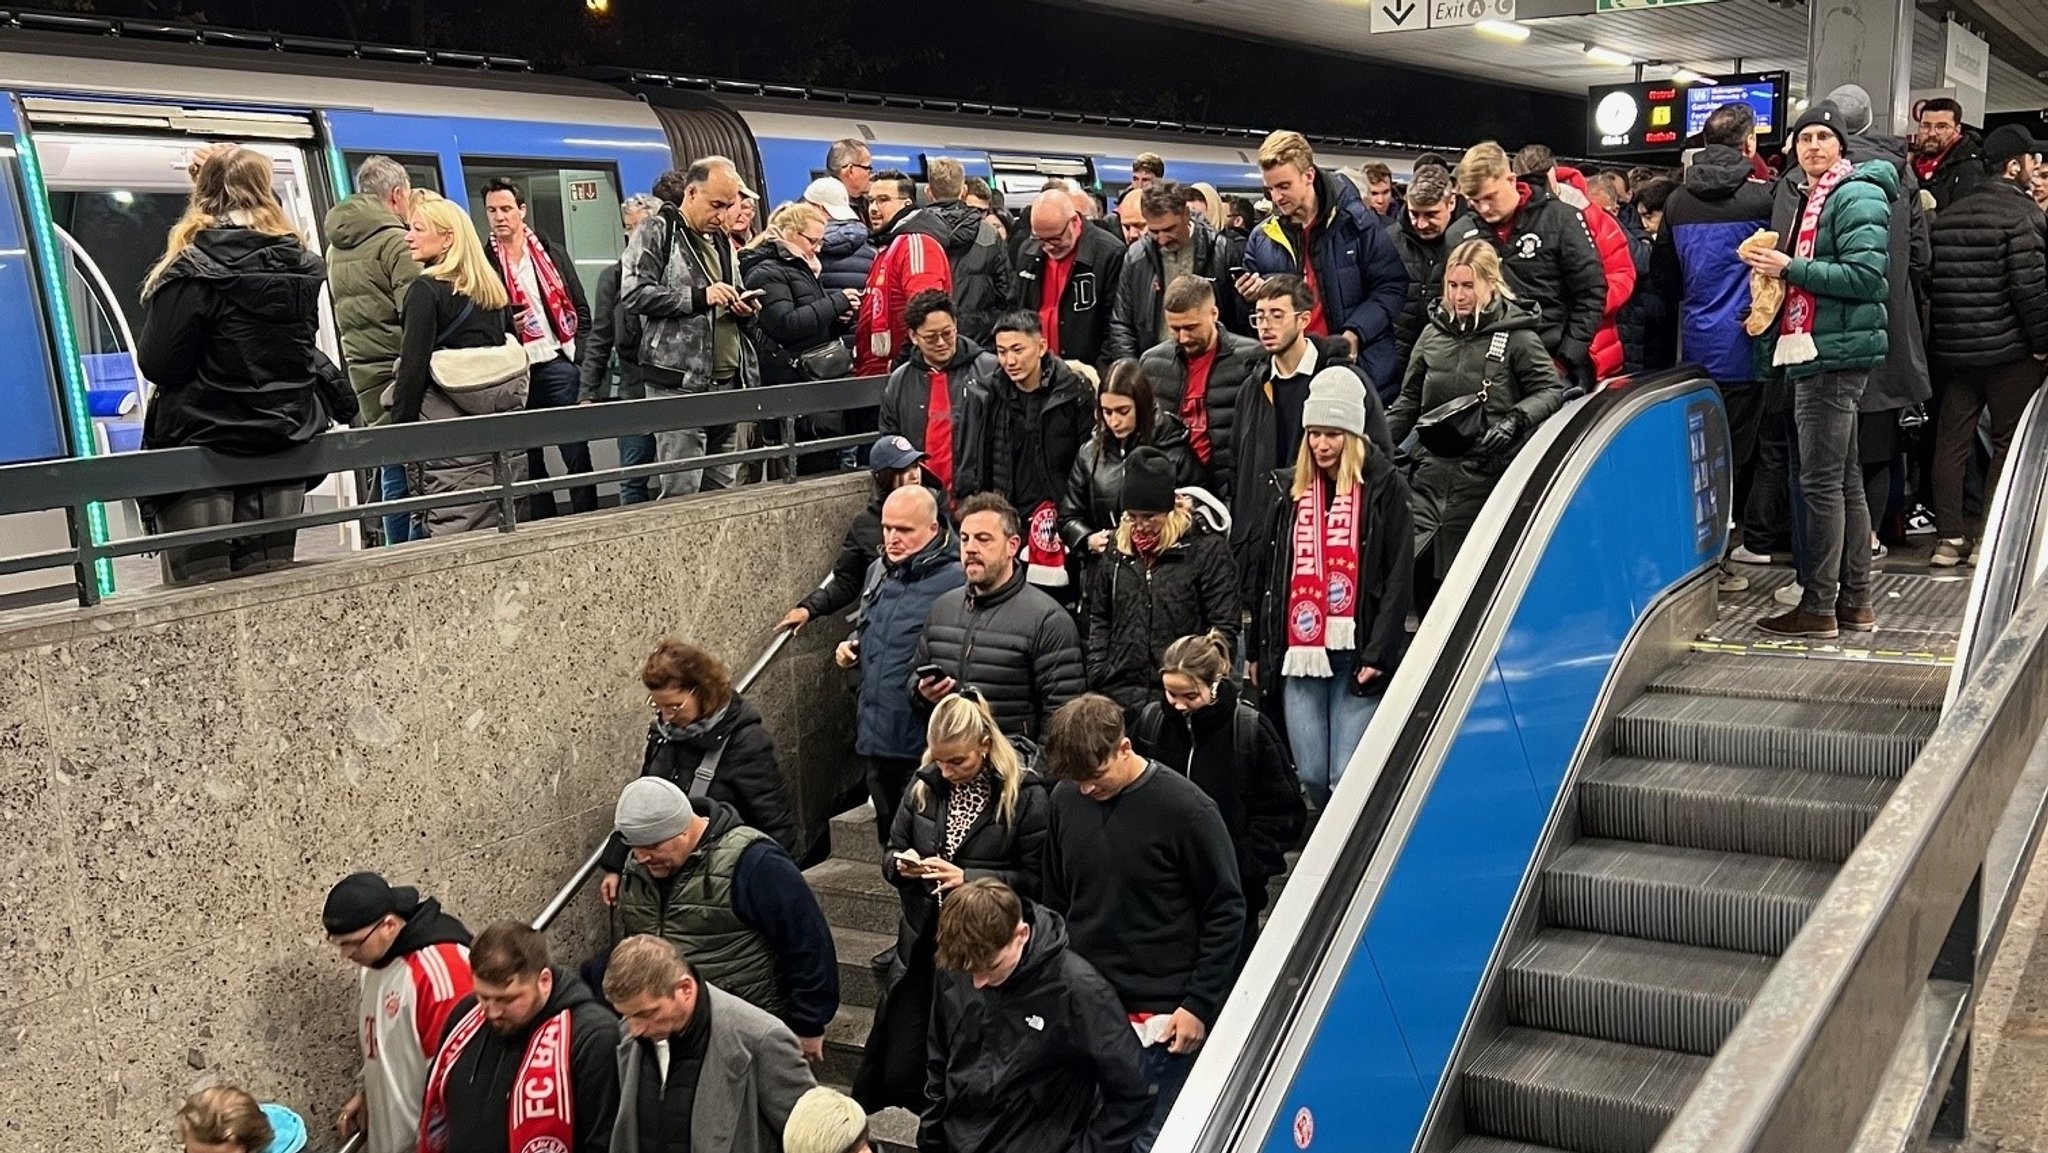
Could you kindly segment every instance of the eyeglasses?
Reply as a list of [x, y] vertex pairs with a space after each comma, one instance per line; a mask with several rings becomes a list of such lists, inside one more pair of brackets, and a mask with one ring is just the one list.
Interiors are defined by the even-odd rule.
[[809, 234], [799, 234], [802, 240], [807, 244], [814, 247], [822, 246], [826, 239], [823, 233], [814, 236]]
[[369, 927], [356, 933], [341, 937], [331, 936], [328, 939], [330, 945], [345, 953], [352, 953], [362, 946], [376, 930], [378, 926], [374, 924]]
[[692, 702], [693, 698], [687, 697], [684, 701], [671, 705], [664, 705], [650, 696], [647, 700], [647, 706], [664, 719], [669, 719], [683, 711]]
[[874, 167], [869, 163], [851, 163], [844, 166], [844, 168], [853, 169], [858, 169], [863, 171], [872, 172]]
[[957, 328], [946, 328], [930, 332], [916, 331], [912, 333], [913, 338], [921, 343], [932, 344], [942, 343], [954, 339], [957, 335]]

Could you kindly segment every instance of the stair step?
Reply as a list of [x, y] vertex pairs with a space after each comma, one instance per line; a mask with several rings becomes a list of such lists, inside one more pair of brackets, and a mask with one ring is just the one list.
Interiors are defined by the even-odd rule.
[[1467, 1137], [1454, 1146], [1450, 1153], [1569, 1153], [1550, 1146], [1537, 1145], [1491, 1137]]
[[869, 1115], [869, 1134], [874, 1153], [915, 1153], [919, 1120], [917, 1114], [905, 1109], [892, 1107]]
[[878, 953], [895, 945], [895, 934], [881, 934], [834, 926], [831, 934], [836, 953], [841, 1003], [871, 1007], [879, 1003], [880, 983], [871, 962]]
[[1733, 952], [1567, 930], [1544, 929], [1506, 966], [1504, 987], [1509, 1019], [1522, 1026], [1710, 1057], [1716, 1052], [1771, 972], [1772, 958]]
[[862, 932], [893, 935], [897, 927], [901, 906], [896, 890], [882, 878], [879, 862], [851, 861], [833, 858], [805, 870], [805, 877], [817, 898], [829, 924]]
[[1576, 785], [1581, 834], [1592, 837], [1841, 863], [1848, 857], [1883, 807], [1897, 782], [1882, 777], [1617, 757], [1592, 768]]
[[825, 1033], [825, 1059], [815, 1073], [818, 1082], [847, 1092], [858, 1073], [867, 1038], [873, 1026], [873, 1011], [871, 1007], [842, 1003], [838, 1013], [827, 1026]]
[[1649, 693], [1637, 699], [1617, 716], [1612, 734], [1617, 754], [1661, 760], [1794, 768], [1852, 775], [1902, 777], [1939, 721], [1938, 713], [1887, 706], [1846, 703], [1745, 699], [1740, 697]]
[[1545, 868], [1543, 902], [1546, 923], [1556, 927], [1772, 956], [1782, 953], [1819, 900], [1836, 871], [1835, 865], [1776, 857], [1592, 839], [1575, 842]]
[[1587, 1153], [1648, 1153], [1707, 1067], [1708, 1058], [1582, 1037], [1510, 1027], [1478, 1059], [1467, 1073], [1464, 1090], [1468, 1128], [1476, 1133]]
[[880, 843], [877, 838], [875, 817], [872, 804], [866, 802], [835, 816], [829, 821], [829, 833], [831, 857], [879, 864], [881, 854]]
[[1742, 656], [1720, 653], [1690, 653], [1648, 685], [1648, 692], [1731, 697], [1761, 700], [1851, 703], [1939, 711], [1946, 689], [1947, 669], [1936, 666], [1878, 663], [1829, 662], [1825, 670], [1816, 670], [1812, 661], [1776, 656]]

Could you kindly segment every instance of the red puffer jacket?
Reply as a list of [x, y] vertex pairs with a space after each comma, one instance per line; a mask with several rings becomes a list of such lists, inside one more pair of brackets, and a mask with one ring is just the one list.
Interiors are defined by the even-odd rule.
[[1587, 199], [1585, 178], [1576, 168], [1560, 165], [1555, 168], [1556, 182], [1576, 192], [1575, 196], [1561, 188], [1559, 197], [1579, 208], [1586, 220], [1607, 280], [1608, 288], [1601, 325], [1596, 334], [1589, 353], [1597, 377], [1603, 379], [1620, 373], [1624, 363], [1624, 350], [1616, 322], [1618, 315], [1628, 303], [1635, 289], [1636, 271], [1626, 232], [1611, 214]]

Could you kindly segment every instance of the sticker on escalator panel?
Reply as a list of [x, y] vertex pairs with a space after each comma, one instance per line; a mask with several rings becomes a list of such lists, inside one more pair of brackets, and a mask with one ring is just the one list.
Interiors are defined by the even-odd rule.
[[1293, 1120], [1292, 1133], [1297, 1149], [1308, 1150], [1314, 1138], [1314, 1121], [1311, 1109], [1302, 1106], [1297, 1112]]

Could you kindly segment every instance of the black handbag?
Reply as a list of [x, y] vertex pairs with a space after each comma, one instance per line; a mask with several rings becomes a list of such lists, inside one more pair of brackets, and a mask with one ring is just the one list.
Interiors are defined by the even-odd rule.
[[850, 376], [854, 365], [853, 353], [848, 345], [838, 340], [832, 340], [813, 348], [796, 354], [793, 359], [796, 367], [804, 379], [814, 381], [838, 379]]
[[1430, 410], [1418, 419], [1414, 431], [1420, 443], [1432, 455], [1451, 457], [1464, 456], [1476, 444], [1485, 431], [1487, 389], [1483, 387], [1479, 392], [1455, 398]]

